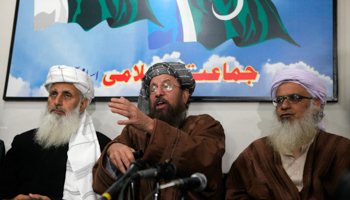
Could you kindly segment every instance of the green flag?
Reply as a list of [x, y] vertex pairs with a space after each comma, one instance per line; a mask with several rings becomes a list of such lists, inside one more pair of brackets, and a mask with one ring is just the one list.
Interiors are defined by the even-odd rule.
[[147, 0], [75, 0], [57, 1], [35, 0], [34, 15], [34, 30], [41, 30], [50, 25], [56, 22], [65, 23], [78, 23], [86, 32], [101, 22], [106, 20], [110, 27], [114, 28], [126, 25], [143, 19], [147, 19], [160, 26], [162, 26], [155, 17]]
[[[271, 0], [231, 0], [227, 1], [209, 0], [189, 0], [188, 2], [191, 14], [192, 14], [192, 19], [187, 19], [181, 15], [182, 20], [193, 20], [196, 39], [197, 43], [198, 41], [208, 49], [213, 49], [227, 40], [232, 39], [238, 47], [243, 47], [263, 42], [271, 39], [280, 38], [294, 45], [299, 46], [289, 35], [281, 19], [275, 6]], [[185, 29], [184, 32], [186, 34]]]

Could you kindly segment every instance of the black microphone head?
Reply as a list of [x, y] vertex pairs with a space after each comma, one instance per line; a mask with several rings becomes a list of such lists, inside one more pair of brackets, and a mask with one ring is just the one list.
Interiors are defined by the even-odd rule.
[[171, 179], [175, 177], [177, 172], [176, 166], [171, 162], [170, 163], [166, 163], [159, 165], [158, 164], [159, 172], [160, 172], [158, 176], [159, 177], [161, 177], [165, 179]]
[[195, 189], [193, 189], [197, 192], [200, 192], [204, 190], [206, 188], [207, 184], [207, 180], [205, 175], [201, 173], [195, 173], [190, 176], [194, 178], [198, 178], [198, 179], [200, 183], [199, 187], [198, 187]]
[[138, 159], [142, 158], [143, 156], [143, 151], [141, 150], [137, 150], [139, 151], [136, 151], [132, 153], [136, 161], [137, 158]]
[[173, 179], [171, 178], [175, 177], [177, 170], [176, 171], [176, 166], [172, 163], [164, 162], [166, 163], [160, 163], [158, 164], [154, 167], [150, 169], [138, 171], [138, 172], [133, 174], [132, 177], [133, 180], [141, 179], [154, 178]]
[[125, 176], [126, 176], [125, 178], [130, 176], [131, 174], [140, 170], [142, 170], [146, 168], [146, 164], [145, 161], [139, 159], [137, 160], [136, 160], [131, 163], [130, 164], [127, 170], [124, 175]]
[[139, 170], [145, 169], [146, 168], [146, 164], [145, 161], [138, 159], [136, 160], [131, 163], [130, 164], [128, 169], [132, 167], [131, 166], [135, 167]]

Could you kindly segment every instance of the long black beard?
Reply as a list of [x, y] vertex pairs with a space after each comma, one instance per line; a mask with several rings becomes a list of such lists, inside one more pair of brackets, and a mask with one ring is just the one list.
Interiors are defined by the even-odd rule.
[[[150, 101], [149, 104], [149, 117], [158, 119], [167, 123], [172, 126], [177, 127], [177, 128], [181, 126], [184, 121], [186, 117], [187, 112], [186, 111], [186, 105], [181, 102], [181, 94], [178, 100], [176, 105], [170, 105], [169, 102], [162, 98], [157, 98], [153, 105]], [[156, 103], [160, 100], [165, 101], [168, 106], [168, 110], [166, 111], [163, 109], [156, 109]]]

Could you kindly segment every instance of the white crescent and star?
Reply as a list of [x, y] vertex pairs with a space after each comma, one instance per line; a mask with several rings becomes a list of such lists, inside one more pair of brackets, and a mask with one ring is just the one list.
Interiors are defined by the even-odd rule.
[[212, 11], [215, 17], [218, 18], [218, 19], [223, 21], [230, 20], [236, 17], [241, 11], [243, 7], [244, 1], [245, 0], [238, 0], [237, 6], [236, 6], [235, 10], [231, 13], [227, 15], [220, 15], [215, 12], [214, 8], [214, 4], [212, 4]]

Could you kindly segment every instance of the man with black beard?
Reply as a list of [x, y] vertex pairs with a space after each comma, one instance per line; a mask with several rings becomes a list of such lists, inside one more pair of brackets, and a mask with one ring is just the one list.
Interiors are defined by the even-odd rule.
[[[171, 158], [177, 169], [176, 178], [190, 177], [194, 173], [199, 172], [205, 175], [208, 183], [206, 188], [200, 193], [191, 190], [186, 193], [186, 199], [223, 199], [222, 171], [221, 164], [223, 155], [225, 151], [225, 138], [224, 131], [220, 123], [208, 115], [186, 116], [189, 96], [194, 92], [195, 82], [190, 71], [181, 63], [158, 63], [149, 68], [142, 80], [142, 86], [137, 107], [124, 98], [113, 98], [109, 104], [112, 112], [126, 117], [129, 119], [117, 121], [121, 125], [126, 125], [121, 134], [106, 146], [94, 168], [94, 176], [93, 187], [96, 192], [103, 193], [116, 181], [115, 172], [111, 169], [115, 168], [125, 174], [126, 168], [135, 160], [132, 152], [141, 150], [145, 153], [142, 158], [146, 163], [148, 167], [152, 167], [159, 163], [163, 163], [166, 159]], [[145, 199], [153, 189], [155, 179], [142, 179], [135, 193], [137, 199]], [[161, 191], [159, 199], [178, 200], [181, 191], [173, 187]], [[162, 183], [170, 180], [160, 179]]]
[[93, 81], [89, 75], [82, 71], [73, 67], [69, 67], [61, 65], [51, 67], [46, 80], [45, 87], [49, 93], [47, 104], [39, 128], [30, 130], [15, 137], [11, 148], [7, 153], [0, 171], [0, 199], [32, 199], [36, 198], [47, 199], [70, 199], [74, 200], [89, 199], [94, 200], [100, 197], [92, 191], [92, 168], [104, 147], [110, 140], [109, 138], [100, 133], [95, 131], [91, 118], [85, 109], [94, 97], [94, 88]]
[[272, 82], [271, 95], [275, 108], [275, 113], [276, 119], [272, 126], [272, 133], [267, 137], [262, 138], [255, 141], [243, 151], [232, 165], [226, 183], [226, 200], [239, 199], [331, 199], [333, 195], [335, 187], [340, 176], [350, 165], [350, 141], [349, 139], [326, 132], [322, 121], [324, 116], [324, 107], [326, 103], [326, 87], [322, 80], [314, 73], [298, 69], [287, 69], [276, 74]]
[[[169, 104], [169, 103], [166, 99], [162, 98], [161, 97], [156, 99], [154, 103], [152, 103], [149, 99], [149, 117], [153, 119], [154, 118], [158, 119], [167, 123], [175, 127], [179, 127], [186, 117], [187, 104], [181, 103], [181, 99], [182, 95], [178, 95], [177, 103], [174, 105]], [[156, 109], [156, 105], [160, 103], [162, 102], [168, 105], [167, 109], [164, 108]]]

